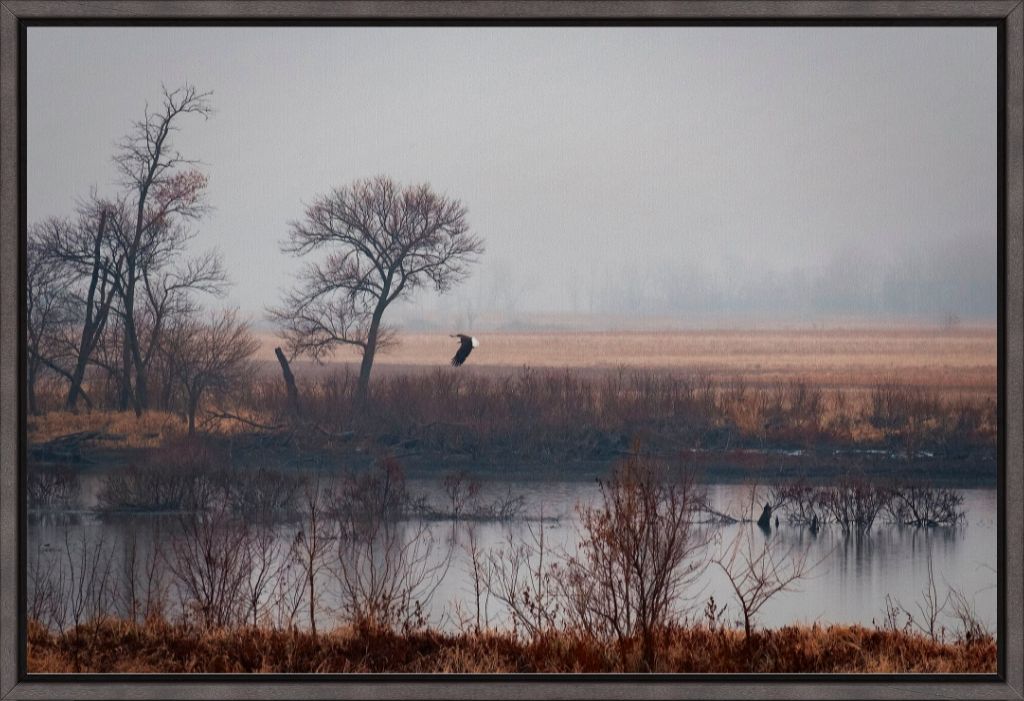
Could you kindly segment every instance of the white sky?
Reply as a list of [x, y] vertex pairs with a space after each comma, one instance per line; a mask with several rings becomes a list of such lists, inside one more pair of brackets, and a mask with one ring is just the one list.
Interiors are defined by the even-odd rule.
[[948, 310], [972, 320], [996, 317], [996, 30], [982, 27], [450, 28], [31, 27], [28, 31], [28, 220], [69, 213], [90, 188], [114, 192], [113, 146], [161, 90], [188, 81], [213, 92], [214, 118], [183, 120], [175, 146], [205, 163], [213, 213], [198, 225], [197, 247], [219, 247], [234, 284], [228, 303], [259, 316], [299, 267], [277, 245], [312, 196], [355, 179], [384, 173], [406, 182], [425, 182], [465, 203], [488, 249], [471, 282], [441, 301], [426, 293], [396, 313], [408, 323], [494, 309], [508, 321], [533, 312], [647, 313], [709, 326], [758, 317], [812, 322], [842, 315], [887, 321], [905, 318], [936, 319]]

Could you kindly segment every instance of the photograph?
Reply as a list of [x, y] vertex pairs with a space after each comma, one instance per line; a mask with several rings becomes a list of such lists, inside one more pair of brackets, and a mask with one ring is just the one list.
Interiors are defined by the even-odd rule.
[[23, 208], [20, 236], [21, 650], [26, 678], [135, 675], [502, 675], [502, 679], [542, 675], [976, 675], [993, 680], [1001, 669], [1005, 526], [1003, 344], [1003, 28], [990, 24], [471, 23], [38, 23], [23, 28]]

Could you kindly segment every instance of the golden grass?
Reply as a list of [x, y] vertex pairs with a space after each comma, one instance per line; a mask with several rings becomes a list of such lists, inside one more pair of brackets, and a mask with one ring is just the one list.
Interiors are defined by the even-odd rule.
[[112, 447], [149, 448], [160, 446], [167, 440], [182, 436], [187, 428], [179, 414], [162, 411], [149, 411], [138, 417], [132, 412], [120, 412], [100, 410], [78, 412], [56, 411], [29, 417], [27, 424], [29, 443], [40, 444], [61, 436], [84, 431], [105, 433], [114, 438], [107, 443]]
[[[535, 333], [478, 333], [481, 344], [465, 367], [471, 371], [492, 371], [502, 368], [614, 368], [618, 366], [656, 368], [705, 373], [717, 380], [741, 375], [761, 384], [801, 378], [821, 387], [863, 389], [894, 377], [906, 384], [967, 393], [995, 394], [996, 380], [997, 340], [994, 326], [950, 331], [931, 329], [855, 329], [809, 330]], [[397, 346], [377, 355], [375, 367], [386, 373], [389, 369], [445, 367], [455, 350], [455, 341], [443, 333], [399, 333]], [[273, 361], [273, 348], [281, 342], [270, 334], [263, 337], [259, 358]], [[333, 363], [356, 363], [359, 358], [353, 353], [339, 352]]]
[[[85, 625], [63, 634], [51, 634], [36, 623], [29, 626], [27, 661], [29, 673], [97, 672], [101, 673], [398, 672], [456, 673], [644, 672], [636, 646], [622, 648], [570, 633], [550, 633], [526, 640], [507, 633], [445, 634], [430, 630], [404, 634], [346, 628], [315, 636], [307, 632], [253, 628], [213, 631], [202, 631], [158, 621], [143, 625], [116, 621]], [[870, 629], [859, 626], [796, 626], [754, 633], [748, 643], [739, 631], [695, 627], [671, 629], [661, 632], [654, 672], [783, 673], [995, 673], [996, 645], [992, 638], [972, 642], [941, 643], [920, 635]]]
[[[187, 421], [180, 413], [160, 410], [150, 410], [138, 417], [131, 411], [92, 410], [85, 412], [52, 411], [29, 417], [27, 425], [29, 444], [38, 445], [62, 436], [85, 431], [102, 433], [107, 436], [101, 443], [112, 448], [155, 448], [174, 442], [187, 436]], [[226, 435], [251, 430], [252, 426], [234, 419], [203, 417], [202, 431]], [[243, 419], [257, 423], [268, 420], [261, 412], [243, 410], [235, 413]]]

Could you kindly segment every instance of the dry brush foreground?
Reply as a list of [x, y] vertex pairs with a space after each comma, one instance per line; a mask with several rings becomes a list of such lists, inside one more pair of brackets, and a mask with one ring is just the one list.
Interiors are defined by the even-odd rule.
[[[314, 672], [319, 673], [390, 672], [465, 673], [637, 672], [644, 669], [638, 640], [628, 643], [628, 654], [622, 655], [618, 645], [597, 642], [571, 633], [554, 632], [528, 638], [497, 632], [447, 634], [428, 630], [403, 634], [346, 627], [318, 635], [307, 632], [253, 628], [205, 631], [159, 621], [139, 624], [108, 620], [58, 634], [30, 625], [28, 640], [28, 672], [33, 673], [127, 672], [182, 673]], [[653, 667], [654, 672], [695, 673], [992, 673], [996, 672], [996, 645], [992, 637], [972, 642], [941, 643], [919, 634], [851, 626], [800, 626], [754, 632], [747, 642], [741, 630], [672, 627], [658, 632], [658, 654]]]

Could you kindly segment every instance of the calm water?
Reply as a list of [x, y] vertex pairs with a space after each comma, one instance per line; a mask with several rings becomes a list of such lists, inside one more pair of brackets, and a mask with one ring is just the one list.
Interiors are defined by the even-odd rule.
[[[920, 529], [878, 524], [867, 534], [845, 534], [835, 525], [823, 527], [818, 534], [783, 522], [768, 535], [755, 528], [753, 537], [772, 539], [776, 552], [807, 551], [809, 562], [820, 562], [809, 578], [797, 583], [798, 591], [781, 593], [767, 604], [758, 617], [758, 625], [774, 627], [790, 623], [832, 622], [869, 624], [880, 619], [887, 593], [915, 613], [928, 582], [928, 563], [930, 558], [940, 594], [952, 585], [974, 602], [978, 616], [994, 633], [996, 620], [996, 490], [963, 490], [966, 519], [960, 526]], [[573, 552], [579, 539], [574, 505], [597, 497], [596, 485], [576, 482], [515, 483], [484, 483], [480, 500], [485, 501], [510, 493], [524, 496], [523, 519], [508, 523], [430, 523], [423, 543], [431, 543], [429, 556], [442, 574], [426, 609], [431, 624], [453, 629], [459, 610], [470, 613], [474, 610], [470, 560], [467, 550], [471, 529], [482, 553], [507, 546], [509, 541], [531, 540], [542, 526], [536, 518], [544, 515], [544, 539], [552, 552]], [[31, 514], [28, 532], [29, 559], [48, 556], [60, 563], [66, 531], [73, 543], [104, 537], [112, 558], [119, 559], [126, 536], [136, 537], [142, 555], [157, 539], [165, 542], [175, 523], [174, 516], [137, 515], [101, 518], [90, 510], [98, 476], [83, 480], [82, 510]], [[695, 592], [700, 606], [712, 594], [720, 606], [727, 603], [726, 620], [734, 621], [736, 609], [721, 571], [712, 565], [705, 572]], [[739, 515], [750, 498], [749, 488], [735, 485], [711, 485], [708, 493], [716, 509]], [[328, 575], [320, 586], [324, 594], [319, 626], [330, 627], [338, 599]], [[482, 601], [485, 618], [494, 626], [508, 625], [508, 618], [500, 602], [485, 594]], [[749, 524], [715, 526], [716, 543], [711, 546], [712, 555]], [[440, 488], [434, 483], [410, 481], [410, 491], [442, 504]], [[282, 544], [293, 542], [299, 526], [286, 524], [276, 531]], [[943, 622], [951, 629], [955, 624], [949, 616]], [[416, 524], [409, 524], [409, 533], [417, 530]]]

